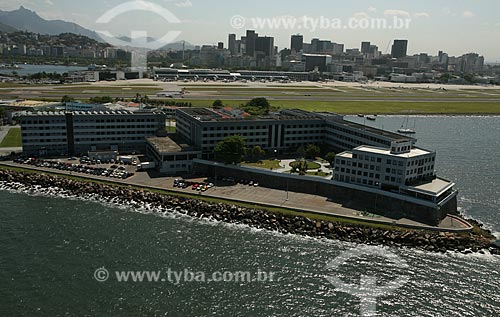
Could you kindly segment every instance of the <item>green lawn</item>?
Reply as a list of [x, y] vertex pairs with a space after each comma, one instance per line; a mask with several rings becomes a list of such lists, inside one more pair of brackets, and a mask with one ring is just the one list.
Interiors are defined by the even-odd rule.
[[19, 128], [11, 128], [6, 136], [0, 144], [1, 149], [2, 148], [13, 147], [20, 147], [22, 146], [21, 135], [21, 129]]
[[167, 132], [171, 133], [175, 133], [176, 131], [176, 127], [172, 126], [167, 126], [166, 129]]
[[[322, 167], [321, 166], [321, 165], [315, 162], [307, 161], [306, 160], [307, 166], [307, 170], [316, 170]], [[298, 164], [301, 163], [297, 161], [295, 162], [290, 163], [290, 166], [293, 167]]]
[[261, 168], [268, 169], [277, 169], [281, 168], [281, 167], [278, 160], [263, 160], [256, 163], [245, 162], [241, 165], [248, 166]]
[[[469, 101], [459, 101], [455, 102], [447, 101], [440, 102], [440, 101], [405, 102], [397, 101], [321, 101], [279, 100], [270, 100], [271, 105], [277, 107], [285, 109], [296, 108], [311, 111], [326, 111], [349, 115], [362, 113], [367, 114], [432, 114], [436, 115], [443, 114], [453, 114], [457, 115], [474, 114], [500, 114], [500, 102], [478, 102], [473, 99]], [[196, 107], [211, 107], [214, 100], [180, 99], [174, 101], [190, 102]], [[222, 100], [225, 105], [232, 106], [237, 106], [246, 102], [245, 100]]]

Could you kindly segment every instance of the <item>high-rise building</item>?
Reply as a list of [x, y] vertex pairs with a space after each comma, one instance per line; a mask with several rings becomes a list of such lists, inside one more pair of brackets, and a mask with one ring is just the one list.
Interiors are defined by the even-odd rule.
[[237, 49], [236, 34], [229, 34], [228, 41], [228, 48], [229, 50], [231, 55], [236, 55], [237, 53]]
[[255, 41], [255, 50], [256, 54], [258, 52], [265, 56], [270, 57], [274, 55], [274, 38], [265, 36], [263, 37], [257, 37]]
[[391, 56], [394, 58], [402, 58], [407, 56], [408, 42], [408, 40], [395, 40], [393, 46], [392, 44]]
[[222, 42], [218, 42], [218, 46], [217, 46], [219, 50], [223, 50], [224, 48], [224, 43]]
[[299, 52], [303, 50], [303, 35], [302, 35], [296, 34], [298, 35], [292, 35], [291, 38], [291, 51]]
[[311, 53], [318, 53], [319, 51], [320, 39], [316, 38], [315, 38], [311, 40], [310, 54]]
[[361, 52], [362, 54], [366, 54], [370, 53], [370, 49], [371, 43], [369, 42], [362, 42], [361, 45]]
[[342, 55], [344, 52], [344, 44], [332, 43], [332, 51], [333, 55]]
[[247, 30], [246, 32], [246, 36], [245, 38], [246, 42], [245, 44], [246, 50], [245, 54], [248, 56], [255, 56], [255, 50], [256, 40], [258, 36], [258, 34], [253, 30]]

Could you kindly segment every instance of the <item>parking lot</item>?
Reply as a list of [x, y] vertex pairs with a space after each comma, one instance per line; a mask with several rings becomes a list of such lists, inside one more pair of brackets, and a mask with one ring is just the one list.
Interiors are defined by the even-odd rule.
[[97, 160], [92, 160], [86, 157], [80, 159], [76, 158], [71, 158], [67, 160], [45, 160], [33, 158], [19, 158], [13, 161], [18, 164], [27, 165], [49, 169], [68, 172], [78, 174], [92, 175], [118, 179], [127, 179], [135, 175], [135, 167], [132, 162], [116, 161], [112, 160], [104, 162]]

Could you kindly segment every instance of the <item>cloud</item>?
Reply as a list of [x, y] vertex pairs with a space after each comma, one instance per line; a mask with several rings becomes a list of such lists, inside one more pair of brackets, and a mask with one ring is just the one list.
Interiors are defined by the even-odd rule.
[[55, 4], [50, 0], [44, 0], [44, 3], [48, 5], [52, 6]]
[[368, 8], [368, 12], [377, 12], [377, 9], [375, 7], [371, 6]]
[[405, 17], [409, 18], [410, 17], [410, 13], [406, 11], [402, 10], [394, 9], [388, 9], [384, 11], [384, 15], [389, 16], [396, 16]]
[[430, 14], [426, 12], [417, 12], [419, 13], [415, 13], [414, 16], [417, 18], [430, 18]]
[[463, 12], [462, 16], [467, 18], [471, 18], [476, 16], [476, 14], [474, 12], [466, 10], [466, 11]]
[[361, 19], [367, 19], [371, 17], [365, 12], [357, 12], [353, 14], [353, 18], [360, 20]]

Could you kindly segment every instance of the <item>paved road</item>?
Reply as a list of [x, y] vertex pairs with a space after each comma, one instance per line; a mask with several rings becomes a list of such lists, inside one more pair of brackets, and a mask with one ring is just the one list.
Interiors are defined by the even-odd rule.
[[12, 148], [0, 148], [0, 156], [7, 155], [9, 155], [13, 152], [19, 153], [17, 152], [22, 152], [22, 147], [14, 147]]

